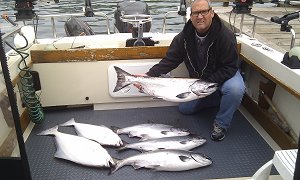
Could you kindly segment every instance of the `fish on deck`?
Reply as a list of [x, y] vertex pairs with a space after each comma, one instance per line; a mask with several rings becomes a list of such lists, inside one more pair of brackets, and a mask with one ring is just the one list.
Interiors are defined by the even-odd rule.
[[122, 167], [126, 165], [130, 165], [134, 167], [134, 169], [145, 168], [152, 169], [158, 171], [184, 171], [202, 167], [212, 164], [212, 160], [204, 154], [181, 150], [172, 150], [169, 149], [165, 150], [159, 150], [142, 153], [126, 158], [122, 160], [116, 160], [116, 165], [112, 168], [110, 174], [115, 172]]
[[185, 136], [163, 137], [165, 138], [151, 139], [146, 141], [136, 142], [138, 143], [125, 144], [121, 147], [116, 150], [121, 151], [128, 149], [133, 149], [138, 150], [143, 152], [148, 151], [152, 151], [162, 149], [172, 149], [185, 150], [189, 150], [193, 149], [202, 145], [206, 142], [206, 139], [196, 135], [190, 135], [192, 134]]
[[96, 167], [110, 167], [115, 164], [112, 158], [109, 154], [100, 144], [96, 142], [79, 136], [63, 133], [58, 131], [58, 126], [49, 129], [41, 132], [36, 135], [51, 135], [55, 136], [55, 138], [57, 149], [54, 156], [57, 158], [68, 160], [82, 165]]
[[76, 122], [74, 118], [73, 118], [68, 121], [64, 123], [59, 125], [60, 126], [74, 126], [75, 130], [78, 135], [79, 136], [92, 140], [93, 140], [105, 146], [113, 146], [118, 147], [123, 145], [123, 143], [121, 139], [117, 134], [107, 127], [103, 125], [96, 125], [81, 123]]
[[117, 80], [116, 85], [113, 91], [114, 93], [132, 84], [139, 84], [141, 88], [140, 87], [140, 92], [147, 94], [154, 97], [168, 101], [175, 102], [185, 102], [205, 97], [215, 92], [218, 88], [218, 84], [209, 82], [203, 81], [199, 79], [185, 78], [174, 78], [141, 76], [133, 75], [129, 73], [118, 67], [114, 66], [115, 70], [117, 74]]
[[145, 140], [161, 138], [167, 137], [178, 136], [185, 136], [190, 134], [190, 133], [187, 129], [181, 128], [177, 128], [170, 125], [161, 124], [149, 123], [147, 124], [140, 124], [127, 127], [123, 128], [119, 128], [114, 126], [110, 127], [118, 134], [128, 134], [129, 137], [141, 137], [140, 141], [145, 141]]

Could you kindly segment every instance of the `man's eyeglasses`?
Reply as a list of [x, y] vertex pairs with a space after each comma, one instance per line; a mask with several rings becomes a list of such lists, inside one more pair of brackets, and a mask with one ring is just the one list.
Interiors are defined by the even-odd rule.
[[210, 12], [211, 8], [210, 8], [206, 10], [204, 10], [191, 12], [191, 15], [195, 17], [198, 17], [200, 13], [203, 17], [204, 16], [206, 15]]

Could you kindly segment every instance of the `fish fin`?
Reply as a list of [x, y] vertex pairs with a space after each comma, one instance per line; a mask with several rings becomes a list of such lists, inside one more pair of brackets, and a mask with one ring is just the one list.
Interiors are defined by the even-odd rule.
[[179, 94], [175, 97], [182, 99], [186, 98], [191, 92], [185, 92], [183, 93]]
[[180, 155], [179, 158], [182, 162], [186, 162], [190, 160], [191, 158], [187, 156]]
[[142, 153], [150, 152], [151, 150], [142, 149], [138, 149], [138, 151], [140, 151]]
[[110, 175], [114, 173], [116, 170], [117, 172], [117, 168], [114, 166], [110, 168], [108, 175]]
[[108, 165], [109, 163], [109, 167], [114, 167], [116, 165], [116, 161], [119, 161], [116, 159], [111, 158], [113, 159], [109, 160]]
[[151, 99], [158, 100], [163, 100], [163, 98], [161, 97], [154, 97]]
[[115, 150], [118, 152], [123, 151], [127, 149], [127, 146], [125, 145], [129, 144], [125, 141], [121, 141], [123, 142], [122, 146], [119, 147]]
[[161, 131], [161, 134], [167, 135], [169, 132], [170, 131]]
[[38, 135], [55, 135], [58, 131], [58, 126], [55, 126], [51, 128], [43, 131], [37, 134]]
[[154, 171], [158, 171], [157, 167], [158, 168], [161, 166], [159, 165], [150, 165], [146, 167], [149, 168], [150, 168], [154, 170]]
[[63, 151], [59, 149], [58, 148], [54, 155], [54, 157], [67, 160], [71, 160], [67, 157], [69, 156], [65, 154], [64, 151]]
[[109, 175], [113, 174], [115, 172], [120, 168], [122, 167], [119, 165], [121, 160], [120, 160], [116, 158], [112, 158], [114, 162], [114, 165], [112, 166], [110, 166], [110, 170], [108, 174]]
[[184, 140], [179, 142], [181, 143], [179, 144], [187, 144], [188, 141]]
[[113, 162], [116, 164], [120, 162], [121, 160], [121, 159], [113, 157], [112, 158]]
[[72, 118], [70, 120], [64, 123], [59, 125], [60, 126], [72, 126], [76, 124], [75, 120], [76, 119]]
[[129, 144], [129, 143], [123, 140], [122, 141], [122, 145], [120, 146], [124, 146], [128, 144]]
[[149, 136], [146, 134], [141, 134], [141, 137], [139, 141], [145, 141], [149, 139]]
[[168, 74], [160, 74], [160, 76], [158, 77], [165, 78], [174, 78]]
[[126, 80], [125, 76], [133, 76], [127, 72], [116, 66], [114, 66], [115, 70], [117, 74], [117, 80], [116, 85], [113, 91], [114, 92], [116, 92], [131, 84], [132, 83], [127, 83]]
[[129, 132], [128, 135], [128, 137], [133, 138], [131, 137], [135, 137], [136, 136], [131, 133], [133, 132]]
[[132, 164], [133, 168], [135, 169], [139, 169], [146, 166], [142, 165], [141, 164], [141, 163], [136, 162]]
[[121, 152], [127, 150], [127, 147], [125, 146], [121, 147], [114, 149], [118, 152]]
[[120, 139], [116, 145], [114, 146], [120, 147], [124, 146], [124, 141]]

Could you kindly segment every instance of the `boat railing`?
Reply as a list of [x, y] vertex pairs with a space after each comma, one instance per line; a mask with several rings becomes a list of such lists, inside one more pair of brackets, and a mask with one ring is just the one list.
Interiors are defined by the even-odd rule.
[[146, 22], [150, 22], [152, 21], [152, 17], [151, 15], [143, 14], [139, 14], [127, 15], [122, 12], [122, 16], [120, 16], [120, 18], [123, 22], [127, 22], [132, 24], [136, 26], [137, 27], [141, 24], [148, 23]]
[[[18, 24], [14, 26], [10, 29], [11, 30], [6, 32], [1, 35], [2, 40], [4, 43], [3, 42], [4, 51], [7, 52], [13, 48], [10, 47], [14, 47], [10, 44], [14, 43], [14, 38], [17, 33], [23, 34], [19, 32], [23, 31], [21, 30], [24, 25], [20, 25]], [[15, 54], [14, 51], [13, 54]]]
[[[278, 23], [276, 23], [270, 20], [266, 19], [262, 17], [257, 16], [252, 14], [246, 14], [247, 15], [251, 17], [253, 17], [253, 21], [251, 34], [250, 36], [251, 38], [255, 38], [256, 30], [256, 26], [257, 20], [260, 20], [271, 24], [275, 24], [278, 25]], [[296, 36], [295, 31], [290, 27], [292, 26], [287, 27], [290, 28], [284, 31], [287, 32], [291, 32], [292, 37], [291, 40], [290, 49], [294, 47]], [[240, 28], [239, 34], [240, 36], [243, 32], [244, 18], [244, 16], [245, 14], [242, 14], [241, 15]]]
[[[62, 14], [46, 15], [38, 15], [36, 18], [37, 20], [43, 18], [51, 18], [52, 28], [53, 37], [56, 38], [57, 38], [57, 34], [56, 29], [55, 19], [63, 17], [63, 18], [68, 17], [76, 16], [81, 17], [86, 17], [82, 14], [84, 13], [68, 13], [66, 14]], [[105, 18], [106, 22], [106, 28], [107, 34], [110, 34], [110, 30], [109, 19], [108, 15], [104, 14], [106, 13], [98, 12], [94, 12], [94, 17], [101, 17]]]
[[2, 39], [3, 41], [7, 40], [7, 39], [20, 31], [20, 29], [24, 26], [14, 26], [14, 27], [11, 31], [7, 32], [6, 33], [2, 35]]
[[[256, 30], [256, 26], [257, 20], [261, 20], [268, 23], [273, 23], [272, 21], [265, 19], [261, 17], [255, 16], [257, 15], [250, 14], [246, 14], [246, 15], [251, 16], [249, 17], [253, 17], [253, 21], [251, 34], [251, 38], [254, 38]], [[241, 14], [240, 28], [238, 29], [240, 29], [239, 32], [240, 36], [243, 32], [244, 20], [244, 16], [245, 14], [243, 14]]]
[[178, 14], [178, 11], [170, 11], [166, 13], [165, 12], [163, 23], [162, 33], [165, 33], [166, 27], [166, 21], [167, 17], [171, 14]]

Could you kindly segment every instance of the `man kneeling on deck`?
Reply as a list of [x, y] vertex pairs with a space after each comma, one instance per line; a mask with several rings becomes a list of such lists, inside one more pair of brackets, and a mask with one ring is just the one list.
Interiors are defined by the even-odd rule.
[[184, 114], [193, 114], [202, 109], [219, 105], [220, 109], [215, 118], [211, 135], [212, 140], [217, 141], [223, 140], [232, 120], [234, 112], [236, 111], [240, 104], [245, 90], [244, 82], [239, 71], [239, 59], [236, 39], [233, 33], [229, 29], [225, 27], [218, 15], [214, 13], [210, 4], [209, 0], [195, 0], [192, 5], [191, 10], [190, 19], [186, 24], [183, 29], [173, 40], [164, 58], [157, 64], [152, 67], [146, 74], [149, 76], [159, 76], [167, 73], [174, 69], [180, 64], [184, 62], [191, 78], [197, 78], [212, 82], [217, 82], [220, 86], [218, 91], [209, 96], [188, 102], [182, 103], [179, 106], [180, 112]]

